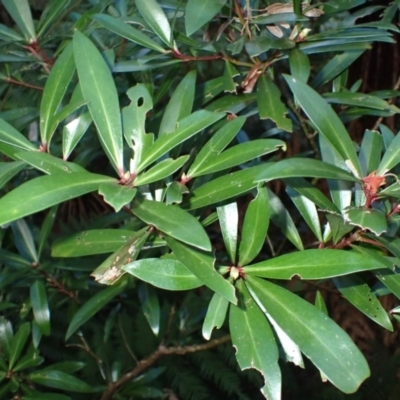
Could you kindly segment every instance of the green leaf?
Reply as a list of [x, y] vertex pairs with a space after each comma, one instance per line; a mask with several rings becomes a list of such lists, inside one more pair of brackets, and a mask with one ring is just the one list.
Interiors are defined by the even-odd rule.
[[24, 151], [24, 152], [15, 153], [15, 157], [26, 162], [26, 163], [43, 172], [50, 175], [60, 173], [64, 173], [87, 172], [84, 168], [77, 164], [70, 162], [65, 161], [58, 158], [47, 153], [35, 151]]
[[131, 26], [124, 21], [120, 18], [114, 18], [108, 15], [102, 14], [96, 14], [90, 17], [100, 24], [100, 25], [114, 33], [142, 46], [146, 48], [154, 50], [158, 52], [165, 53], [164, 48], [145, 34], [139, 30]]
[[135, 233], [113, 254], [110, 256], [98, 267], [91, 274], [99, 283], [111, 285], [115, 284], [124, 274], [122, 271], [122, 267], [126, 264], [130, 263], [135, 260], [136, 260], [151, 232], [151, 230], [146, 227]]
[[151, 225], [162, 232], [186, 243], [204, 250], [211, 250], [211, 244], [207, 235], [202, 226], [195, 217], [183, 210], [179, 207], [174, 205], [166, 205], [165, 203], [143, 199], [139, 200], [135, 199], [132, 206], [132, 212], [139, 218], [149, 225]]
[[290, 132], [292, 131], [292, 123], [290, 119], [286, 117], [287, 112], [287, 108], [280, 100], [281, 94], [278, 88], [268, 75], [264, 74], [258, 79], [257, 88], [257, 100], [260, 118], [263, 119], [271, 119], [276, 125], [280, 129]]
[[187, 36], [191, 35], [208, 22], [216, 15], [225, 4], [227, 0], [205, 0], [201, 1], [193, 0], [188, 0], [185, 10], [185, 28]]
[[270, 215], [269, 214], [269, 208], [268, 193], [265, 187], [259, 184], [257, 196], [248, 205], [244, 219], [241, 235], [241, 239], [239, 247], [239, 255], [238, 266], [244, 266], [251, 262], [260, 252], [264, 244], [269, 224]]
[[212, 332], [214, 328], [219, 329], [221, 328], [225, 320], [228, 309], [229, 302], [218, 294], [215, 292], [209, 304], [202, 328], [202, 335], [206, 340], [210, 340]]
[[145, 284], [141, 284], [138, 289], [138, 293], [141, 305], [142, 311], [146, 319], [149, 324], [152, 331], [155, 335], [158, 335], [160, 327], [160, 306], [157, 294], [153, 287]]
[[21, 400], [72, 400], [71, 397], [58, 393], [44, 393], [36, 391], [33, 391], [28, 394], [24, 394], [21, 398]]
[[29, 379], [33, 382], [43, 386], [49, 387], [62, 390], [83, 393], [92, 393], [95, 391], [92, 386], [89, 385], [85, 382], [71, 375], [61, 371], [45, 369], [46, 370], [36, 371], [28, 375], [28, 379]]
[[241, 75], [229, 61], [225, 60], [225, 67], [223, 75], [224, 83], [224, 92], [236, 93], [238, 84], [236, 83], [234, 79], [235, 77]]
[[25, 369], [34, 368], [38, 366], [44, 362], [44, 358], [39, 356], [37, 352], [33, 352], [29, 351], [28, 353], [23, 356], [13, 368], [13, 372], [16, 372], [21, 371]]
[[171, 177], [178, 170], [182, 167], [189, 158], [188, 154], [187, 156], [182, 156], [176, 159], [169, 158], [163, 160], [151, 168], [147, 171], [139, 175], [134, 181], [134, 186], [140, 186], [159, 181], [166, 178]]
[[246, 282], [252, 296], [260, 307], [267, 312], [294, 342], [298, 344], [301, 350], [338, 389], [345, 393], [352, 393], [356, 391], [364, 379], [368, 377], [370, 373], [368, 365], [364, 357], [348, 335], [337, 325], [324, 314], [309, 303], [283, 288], [262, 279], [247, 277]]
[[380, 163], [377, 171], [375, 175], [380, 176], [395, 167], [400, 161], [400, 134], [398, 133], [391, 142], [389, 146], [386, 150]]
[[273, 279], [292, 279], [295, 275], [302, 279], [325, 279], [357, 272], [380, 269], [385, 268], [385, 265], [370, 257], [350, 251], [327, 249], [311, 249], [292, 253], [286, 254], [248, 266], [243, 269], [246, 274], [258, 276]]
[[93, 43], [83, 34], [75, 30], [73, 42], [75, 59], [80, 84], [84, 98], [88, 103], [88, 107], [98, 132], [100, 141], [106, 154], [119, 176], [123, 176], [124, 170], [122, 156], [123, 147], [122, 140], [122, 134], [121, 117], [119, 107], [117, 91], [110, 71], [105, 61]]
[[238, 212], [237, 203], [235, 202], [217, 208], [217, 211], [222, 235], [226, 250], [229, 256], [230, 260], [233, 265], [236, 265], [236, 256], [238, 237], [238, 226], [239, 216]]
[[0, 152], [13, 159], [15, 158], [15, 154], [22, 150], [33, 151], [37, 151], [37, 148], [27, 139], [19, 132], [4, 120], [0, 118]]
[[156, 0], [136, 0], [135, 4], [141, 15], [150, 27], [154, 32], [167, 46], [171, 47], [175, 47], [173, 40], [172, 31], [170, 25], [166, 16], [159, 4]]
[[31, 328], [30, 327], [30, 323], [26, 322], [21, 324], [18, 330], [14, 336], [12, 340], [10, 348], [9, 366], [10, 371], [16, 363], [20, 356], [22, 351], [26, 344], [30, 333]]
[[295, 48], [289, 51], [289, 62], [291, 74], [294, 78], [306, 83], [309, 77], [310, 73], [310, 62], [308, 56], [299, 49]]
[[136, 234], [136, 232], [119, 229], [93, 229], [95, 230], [82, 231], [62, 239], [55, 241], [52, 246], [52, 257], [77, 257], [107, 253], [116, 251], [132, 237]]
[[130, 204], [137, 192], [137, 189], [127, 186], [121, 185], [117, 182], [108, 182], [100, 185], [99, 190], [99, 194], [103, 197], [105, 202], [115, 209], [115, 211], [118, 212], [125, 206], [129, 207]]
[[83, 305], [76, 313], [72, 319], [69, 325], [66, 333], [65, 340], [68, 340], [83, 324], [89, 320], [115, 297], [121, 293], [124, 289], [126, 283], [122, 283], [122, 284], [111, 286], [104, 289], [100, 291], [83, 304]]
[[396, 112], [392, 105], [389, 104], [384, 100], [376, 96], [369, 95], [362, 93], [346, 92], [327, 93], [324, 94], [324, 97], [328, 103], [348, 105], [352, 106], [375, 109], [378, 110], [388, 110]]
[[125, 265], [122, 269], [127, 272], [146, 282], [162, 289], [174, 291], [179, 290], [188, 290], [196, 288], [203, 285], [202, 281], [198, 278], [183, 264], [178, 260], [166, 258], [145, 258]]
[[92, 118], [89, 112], [85, 112], [74, 119], [67, 124], [63, 126], [62, 145], [63, 159], [67, 160], [78, 143], [91, 124], [92, 122]]
[[315, 204], [310, 200], [306, 197], [300, 194], [292, 188], [288, 186], [286, 189], [286, 191], [300, 213], [312, 231], [319, 241], [319, 242], [323, 242], [320, 223], [318, 213]]
[[361, 170], [353, 144], [350, 137], [338, 116], [321, 96], [306, 84], [287, 75], [283, 75], [300, 105], [320, 134], [324, 136], [338, 152], [346, 162], [350, 162], [352, 170], [356, 173], [358, 177], [361, 177]]
[[50, 311], [48, 302], [47, 297], [45, 283], [41, 280], [36, 280], [30, 287], [30, 298], [33, 312], [35, 320], [40, 329], [41, 333], [44, 335], [50, 335], [51, 330], [50, 321]]
[[[45, 209], [62, 202], [96, 190], [103, 183], [114, 181], [114, 179], [108, 177], [85, 172], [83, 173], [78, 172], [71, 174], [65, 174], [63, 173], [39, 177], [22, 184], [12, 191], [8, 193], [0, 199], [0, 225], [17, 220], [23, 217]], [[21, 202], [21, 199], [29, 199], [29, 201]]]
[[49, 210], [43, 222], [41, 227], [40, 232], [38, 243], [38, 257], [40, 258], [41, 255], [50, 233], [53, 227], [57, 213], [58, 207], [58, 205], [55, 205]]
[[381, 136], [378, 131], [372, 131], [367, 129], [364, 133], [360, 149], [359, 156], [360, 164], [363, 172], [363, 176], [366, 176], [374, 171], [378, 169], [381, 157], [383, 141]]
[[236, 350], [236, 357], [241, 369], [253, 368], [261, 372], [264, 378], [265, 385], [261, 389], [262, 394], [270, 400], [281, 400], [281, 371], [278, 363], [279, 353], [275, 338], [272, 329], [265, 316], [255, 302], [250, 296], [248, 290], [241, 279], [237, 284], [240, 296], [240, 301], [238, 306], [230, 305], [229, 325], [232, 338], [232, 343]]
[[16, 175], [22, 170], [23, 170], [26, 165], [24, 162], [20, 161], [16, 161], [12, 162], [0, 162], [0, 189], [11, 179]]
[[176, 257], [180, 261], [198, 278], [208, 287], [235, 305], [237, 300], [236, 300], [234, 287], [214, 269], [214, 265], [215, 259], [211, 253], [207, 253], [198, 249], [192, 248], [167, 236], [166, 239], [168, 245], [171, 249]]
[[14, 242], [20, 254], [26, 259], [35, 264], [39, 262], [38, 255], [31, 228], [28, 225], [25, 220], [21, 219], [13, 222], [11, 225], [14, 237]]
[[18, 26], [29, 43], [35, 42], [36, 38], [36, 34], [29, 4], [28, 0], [3, 0], [2, 3], [17, 25]]
[[352, 225], [359, 226], [364, 230], [368, 230], [379, 236], [383, 233], [387, 231], [387, 220], [385, 215], [381, 211], [372, 209], [367, 209], [364, 207], [359, 207], [355, 208], [350, 208], [345, 211], [346, 221]]
[[169, 101], [160, 124], [159, 135], [174, 132], [179, 126], [178, 122], [184, 118], [189, 116], [191, 113], [193, 105], [195, 92], [196, 74], [195, 70], [188, 73], [180, 82], [176, 88]]
[[382, 306], [367, 284], [358, 276], [345, 276], [341, 277], [333, 278], [333, 282], [337, 288], [348, 301], [368, 317], [391, 332], [393, 331], [393, 327], [390, 321], [388, 314]]
[[211, 125], [225, 116], [225, 114], [211, 112], [203, 110], [195, 112], [187, 117], [180, 121], [179, 126], [174, 133], [161, 136], [144, 154], [138, 166], [138, 172], [139, 172], [178, 145], [204, 129]]
[[280, 199], [277, 195], [270, 190], [268, 189], [270, 217], [273, 222], [277, 227], [281, 229], [282, 233], [295, 245], [298, 250], [303, 250], [303, 244], [300, 236], [296, 226], [292, 218]]
[[21, 35], [14, 30], [6, 26], [7, 25], [0, 24], [0, 36], [2, 40], [7, 41], [15, 41], [15, 42], [19, 41], [23, 41], [24, 39]]
[[71, 0], [50, 0], [47, 4], [41, 15], [37, 28], [38, 28], [38, 37], [42, 37], [46, 31], [52, 27], [55, 20], [60, 19], [68, 10], [71, 6]]
[[5, 319], [3, 318], [5, 317], [0, 316], [0, 343], [3, 355], [7, 358], [9, 359], [12, 345], [13, 337], [13, 332], [11, 323]]
[[58, 125], [59, 121], [56, 115], [58, 111], [64, 96], [75, 72], [75, 62], [73, 54], [73, 46], [71, 42], [64, 50], [58, 58], [52, 68], [49, 76], [47, 79], [44, 89], [40, 107], [40, 132], [42, 144], [46, 150], [49, 148], [51, 139]]
[[197, 176], [197, 172], [202, 169], [207, 168], [209, 158], [214, 158], [220, 154], [225, 148], [233, 139], [237, 134], [245, 122], [247, 120], [243, 117], [238, 117], [228, 122], [219, 129], [206, 144], [202, 147], [189, 169], [187, 173], [187, 177], [192, 177]]
[[342, 180], [358, 182], [358, 179], [346, 171], [338, 167], [316, 159], [296, 158], [288, 158], [275, 163], [267, 168], [265, 168], [265, 171], [257, 177], [257, 181], [263, 181], [268, 182], [275, 179], [280, 179], [298, 177], [300, 178], [305, 177], [310, 177]]

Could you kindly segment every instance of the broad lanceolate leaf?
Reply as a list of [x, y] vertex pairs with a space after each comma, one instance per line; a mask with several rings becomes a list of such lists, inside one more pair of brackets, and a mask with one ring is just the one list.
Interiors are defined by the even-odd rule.
[[166, 16], [164, 12], [157, 1], [158, 0], [136, 0], [136, 6], [144, 19], [157, 36], [166, 44], [170, 47], [175, 47], [173, 43], [173, 39], [172, 32], [170, 25]]
[[121, 284], [112, 286], [102, 290], [95, 295], [86, 302], [77, 312], [72, 319], [69, 325], [66, 333], [65, 340], [68, 340], [79, 328], [99, 311], [107, 304], [116, 296], [124, 290], [125, 284], [123, 283]]
[[215, 292], [209, 304], [206, 316], [203, 323], [202, 332], [203, 336], [206, 340], [210, 340], [212, 332], [214, 328], [221, 328], [225, 320], [228, 309], [229, 302], [218, 294]]
[[400, 161], [400, 134], [398, 133], [392, 141], [389, 146], [386, 150], [377, 170], [376, 174], [379, 176], [390, 170], [397, 165]]
[[235, 305], [237, 301], [235, 295], [235, 291], [233, 286], [214, 269], [214, 265], [215, 259], [211, 253], [207, 253], [197, 249], [192, 248], [169, 237], [166, 237], [167, 244], [171, 249], [176, 257], [180, 261], [195, 275], [206, 285], [211, 289]]
[[28, 0], [3, 0], [2, 3], [15, 22], [20, 29], [27, 40], [31, 43], [36, 40], [36, 34], [33, 21], [29, 4]]
[[186, 243], [204, 250], [211, 250], [211, 244], [207, 235], [202, 226], [195, 217], [183, 210], [179, 207], [174, 205], [167, 205], [161, 202], [151, 201], [143, 199], [139, 200], [136, 199], [133, 203], [132, 208], [132, 212], [139, 218], [148, 224], [153, 226], [164, 233]]
[[225, 148], [233, 139], [237, 134], [245, 122], [245, 117], [238, 117], [228, 122], [217, 131], [207, 143], [203, 146], [190, 167], [187, 173], [187, 177], [192, 177], [197, 176], [197, 172], [207, 167], [209, 158], [213, 158], [219, 155]]
[[297, 47], [289, 51], [289, 63], [292, 76], [300, 81], [307, 82], [308, 78], [310, 74], [310, 62], [308, 56], [301, 51]]
[[162, 118], [159, 131], [159, 135], [173, 132], [177, 129], [179, 121], [190, 115], [193, 105], [195, 91], [196, 71], [194, 70], [188, 73], [179, 83], [169, 101]]
[[10, 347], [9, 365], [9, 369], [11, 370], [19, 358], [23, 349], [27, 342], [30, 332], [30, 323], [26, 322], [20, 325], [18, 330], [15, 334], [12, 340]]
[[203, 285], [203, 282], [198, 278], [183, 264], [178, 260], [167, 258], [147, 258], [129, 263], [122, 267], [124, 271], [129, 273], [146, 282], [163, 289], [175, 291], [176, 290], [188, 290], [196, 288]]
[[47, 298], [46, 289], [45, 285], [43, 281], [38, 279], [30, 286], [30, 298], [33, 312], [35, 320], [42, 334], [46, 335], [50, 335], [51, 330], [50, 323], [50, 311], [48, 302]]
[[48, 369], [36, 371], [28, 375], [28, 378], [33, 382], [40, 385], [57, 389], [82, 393], [90, 393], [95, 392], [93, 388], [85, 382], [71, 375], [61, 371]]
[[31, 151], [36, 151], [37, 149], [29, 140], [4, 120], [0, 118], [0, 152], [13, 159], [15, 159], [15, 154], [24, 150]]
[[251, 201], [246, 211], [242, 228], [240, 245], [239, 246], [239, 255], [238, 266], [244, 266], [250, 263], [260, 252], [265, 240], [269, 224], [269, 217], [268, 194], [267, 190], [263, 185], [259, 185], [258, 189], [258, 193], [255, 199]]
[[370, 257], [350, 251], [327, 249], [312, 249], [283, 255], [245, 267], [243, 271], [247, 274], [274, 279], [292, 279], [295, 275], [302, 279], [323, 279], [364, 271], [386, 268], [385, 265]]
[[94, 229], [80, 232], [54, 242], [52, 246], [52, 257], [79, 257], [89, 255], [93, 255], [113, 252], [117, 250], [131, 238], [137, 233], [135, 232], [127, 230], [111, 229]]
[[242, 370], [249, 368], [253, 368], [259, 371], [263, 375], [265, 383], [261, 390], [265, 397], [271, 400], [281, 400], [281, 372], [278, 364], [279, 352], [273, 332], [269, 323], [257, 304], [251, 297], [247, 289], [241, 279], [237, 284], [239, 299], [238, 306], [230, 305], [229, 323], [233, 346], [236, 348], [236, 358]]
[[104, 197], [104, 201], [112, 207], [113, 207], [116, 212], [119, 212], [126, 204], [128, 207], [132, 200], [136, 196], [137, 189], [127, 186], [121, 185], [117, 182], [110, 182], [102, 184], [99, 188], [99, 194]]
[[191, 35], [201, 27], [211, 20], [219, 11], [226, 2], [226, 0], [205, 0], [201, 1], [193, 0], [188, 0], [185, 11], [185, 27], [186, 33], [189, 37]]
[[46, 82], [40, 107], [40, 131], [42, 144], [47, 149], [50, 144], [51, 138], [60, 120], [55, 116], [58, 110], [75, 71], [75, 62], [73, 54], [73, 46], [71, 42], [61, 54], [52, 68], [49, 76]]
[[24, 219], [19, 219], [11, 224], [12, 231], [14, 236], [13, 241], [19, 252], [23, 257], [33, 263], [37, 264], [39, 260], [35, 242], [34, 239], [32, 229], [28, 225]]
[[286, 80], [300, 105], [320, 134], [324, 136], [345, 160], [351, 163], [352, 168], [357, 174], [361, 178], [361, 170], [353, 144], [349, 135], [336, 113], [332, 109], [323, 98], [306, 84], [290, 76], [285, 75]]
[[367, 129], [364, 133], [360, 149], [359, 156], [360, 163], [364, 177], [378, 169], [381, 157], [383, 141], [381, 136], [378, 131], [372, 130], [372, 131]]
[[311, 304], [285, 289], [270, 282], [258, 278], [246, 277], [246, 283], [252, 296], [260, 307], [267, 312], [294, 342], [298, 344], [301, 350], [336, 387], [345, 393], [354, 393], [360, 385], [370, 374], [368, 365], [364, 357], [348, 335], [322, 312], [318, 310]]
[[93, 43], [83, 34], [75, 30], [74, 37], [74, 55], [80, 83], [83, 95], [85, 99], [88, 103], [88, 107], [98, 131], [100, 141], [106, 154], [119, 176], [123, 176], [123, 162], [122, 157], [123, 153], [121, 117], [119, 107], [117, 91], [110, 71], [105, 61]]
[[96, 14], [92, 16], [94, 20], [107, 29], [127, 39], [144, 47], [163, 53], [165, 53], [163, 47], [146, 35], [139, 30], [131, 26], [121, 19], [111, 17], [111, 16], [103, 14]]
[[21, 161], [16, 161], [12, 162], [0, 162], [0, 189], [11, 179], [17, 174], [26, 166], [25, 162]]
[[151, 329], [155, 335], [158, 335], [160, 327], [160, 306], [156, 291], [152, 286], [143, 283], [139, 285], [138, 292], [139, 298], [141, 305], [141, 309], [146, 319], [149, 324]]
[[370, 287], [362, 279], [357, 276], [343, 276], [334, 278], [333, 281], [336, 287], [349, 302], [374, 321], [390, 331], [394, 331], [388, 314], [374, 294], [372, 293]]
[[222, 234], [226, 250], [227, 250], [231, 262], [234, 266], [236, 263], [236, 254], [238, 238], [238, 224], [239, 216], [238, 212], [237, 203], [235, 202], [217, 208], [217, 211]]
[[262, 119], [270, 119], [276, 123], [277, 127], [289, 132], [292, 131], [292, 123], [290, 119], [286, 117], [287, 109], [280, 99], [281, 94], [278, 88], [267, 74], [263, 74], [259, 79], [257, 85], [257, 100], [260, 117]]
[[162, 135], [144, 154], [138, 167], [138, 172], [142, 170], [149, 165], [178, 145], [222, 118], [226, 114], [210, 112], [205, 110], [201, 110], [195, 112], [182, 120], [178, 125], [178, 127], [175, 132], [167, 135]]
[[[39, 177], [22, 184], [12, 191], [8, 193], [0, 199], [0, 225], [10, 222], [45, 209], [60, 203], [93, 191], [96, 191], [101, 184], [114, 181], [112, 178], [85, 172], [76, 172], [78, 173], [68, 174], [62, 173]], [[21, 201], [21, 199], [26, 199], [26, 201]]]
[[387, 230], [388, 226], [386, 217], [382, 211], [371, 209], [367, 209], [364, 207], [351, 208], [346, 210], [345, 213], [346, 213], [345, 220], [352, 225], [359, 226], [364, 230], [368, 230], [379, 236]]

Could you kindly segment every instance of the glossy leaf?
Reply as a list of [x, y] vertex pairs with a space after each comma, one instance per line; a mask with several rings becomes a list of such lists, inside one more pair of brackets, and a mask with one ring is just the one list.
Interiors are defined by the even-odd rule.
[[202, 281], [198, 278], [183, 264], [178, 260], [167, 258], [146, 258], [126, 264], [122, 269], [127, 272], [148, 283], [165, 290], [188, 290], [196, 288], [203, 285]]
[[34, 25], [29, 4], [28, 0], [3, 0], [2, 3], [17, 25], [20, 29], [27, 40], [30, 44], [36, 40], [36, 34]]
[[62, 239], [55, 241], [52, 246], [52, 257], [77, 257], [107, 253], [113, 252], [117, 250], [131, 238], [135, 235], [135, 232], [127, 230], [113, 229], [93, 229], [95, 230], [82, 231]]
[[361, 176], [361, 170], [355, 150], [349, 135], [336, 113], [332, 109], [320, 95], [304, 83], [292, 77], [285, 75], [286, 80], [300, 105], [320, 134], [324, 136], [339, 153], [343, 159], [351, 163], [352, 167], [359, 177]]
[[235, 202], [217, 208], [218, 217], [222, 235], [226, 250], [229, 256], [231, 262], [234, 266], [236, 263], [236, 256], [238, 237], [238, 226], [239, 216], [238, 212], [237, 203]]
[[214, 293], [212, 298], [208, 306], [207, 313], [204, 320], [202, 330], [202, 335], [206, 340], [210, 340], [212, 334], [213, 328], [220, 329], [225, 321], [228, 308], [229, 302], [218, 294]]
[[174, 160], [171, 158], [165, 159], [151, 168], [147, 171], [139, 175], [134, 181], [135, 186], [145, 185], [150, 183], [159, 181], [172, 176], [175, 172], [181, 168], [185, 163], [188, 160], [189, 156], [182, 156]]
[[73, 42], [75, 61], [81, 87], [84, 98], [88, 103], [88, 107], [98, 132], [101, 144], [111, 163], [119, 175], [123, 176], [122, 143], [122, 130], [117, 91], [110, 71], [102, 56], [92, 42], [83, 34], [75, 30]]
[[276, 123], [277, 127], [286, 131], [291, 132], [292, 130], [292, 124], [290, 119], [286, 117], [287, 109], [285, 105], [280, 100], [281, 94], [278, 88], [267, 74], [263, 74], [259, 79], [257, 85], [257, 99], [259, 114], [261, 119], [270, 119]]
[[50, 323], [50, 311], [48, 302], [47, 297], [45, 283], [41, 280], [36, 280], [30, 287], [30, 298], [33, 312], [35, 320], [41, 331], [43, 335], [50, 335], [51, 330]]
[[386, 268], [383, 264], [367, 256], [350, 251], [327, 249], [312, 249], [299, 252], [289, 253], [248, 266], [244, 268], [244, 273], [272, 279], [291, 279], [296, 276], [302, 279], [324, 279], [358, 272]]
[[116, 296], [120, 294], [123, 290], [126, 284], [121, 284], [106, 288], [100, 291], [83, 304], [73, 317], [69, 325], [66, 333], [65, 340], [67, 340], [86, 322], [91, 318], [107, 304]]
[[377, 170], [380, 162], [382, 150], [383, 141], [381, 135], [376, 131], [372, 131], [367, 129], [364, 133], [360, 149], [359, 156], [360, 163], [364, 177], [373, 172]]
[[137, 192], [137, 189], [127, 186], [121, 185], [117, 182], [108, 182], [100, 185], [99, 190], [99, 194], [103, 197], [105, 202], [115, 209], [115, 211], [118, 212], [125, 206], [129, 207], [130, 204]]
[[167, 243], [179, 261], [183, 263], [188, 269], [208, 287], [235, 305], [237, 301], [235, 295], [235, 291], [233, 286], [214, 269], [214, 264], [215, 260], [212, 254], [193, 248], [192, 248], [169, 237], [166, 238]]
[[92, 386], [81, 380], [71, 375], [61, 371], [53, 370], [46, 369], [33, 372], [27, 376], [33, 382], [40, 385], [57, 389], [82, 393], [91, 393], [95, 391]]
[[136, 6], [144, 19], [157, 36], [166, 44], [170, 47], [175, 47], [173, 44], [173, 40], [172, 31], [168, 20], [164, 12], [156, 0], [136, 0]]
[[24, 162], [20, 161], [16, 161], [12, 162], [0, 162], [0, 189], [11, 179], [16, 175], [22, 170], [23, 170], [26, 165]]
[[149, 225], [153, 226], [157, 229], [166, 234], [186, 243], [204, 250], [211, 250], [211, 244], [207, 235], [202, 226], [194, 216], [174, 205], [167, 205], [161, 202], [151, 201], [143, 199], [139, 200], [135, 199], [132, 206], [132, 212], [139, 218]]
[[11, 225], [14, 237], [14, 242], [20, 254], [26, 259], [33, 263], [37, 264], [39, 260], [38, 259], [38, 255], [32, 231], [24, 219], [20, 219], [13, 222]]
[[40, 257], [45, 246], [49, 236], [52, 229], [57, 215], [58, 205], [54, 205], [56, 206], [51, 207], [48, 212], [43, 222], [41, 227], [40, 232], [38, 243], [38, 256], [40, 259]]
[[84, 134], [88, 129], [92, 122], [92, 118], [89, 111], [81, 114], [77, 117], [68, 123], [63, 127], [62, 145], [63, 153], [63, 159], [67, 160], [78, 143]]
[[252, 296], [260, 307], [266, 310], [291, 339], [298, 344], [301, 350], [335, 386], [345, 393], [351, 393], [357, 390], [363, 380], [367, 378], [370, 373], [367, 362], [359, 350], [346, 333], [323, 313], [306, 301], [292, 293], [270, 282], [256, 278], [247, 277], [246, 282]]
[[205, 167], [207, 168], [208, 163], [209, 159], [218, 156], [233, 139], [237, 134], [243, 125], [245, 121], [245, 117], [238, 117], [228, 122], [219, 129], [212, 137], [201, 149], [194, 160], [187, 173], [187, 177], [192, 177], [197, 176], [197, 172]]
[[15, 159], [15, 154], [24, 150], [31, 151], [36, 151], [37, 149], [29, 140], [4, 120], [0, 118], [0, 152], [13, 159]]
[[165, 53], [164, 48], [145, 34], [139, 30], [131, 26], [121, 19], [115, 18], [105, 14], [96, 14], [90, 17], [100, 24], [100, 25], [114, 33], [142, 46], [156, 51], [158, 52]]
[[266, 189], [263, 185], [259, 185], [257, 196], [249, 204], [247, 208], [243, 223], [239, 248], [239, 253], [238, 266], [244, 266], [250, 263], [260, 252], [264, 244], [269, 224], [270, 215], [269, 214], [269, 210], [268, 193]]
[[289, 51], [289, 62], [291, 74], [294, 78], [307, 83], [310, 73], [310, 62], [307, 56], [298, 48], [295, 48]]
[[10, 371], [18, 360], [20, 356], [22, 351], [26, 344], [30, 333], [30, 324], [27, 322], [21, 324], [18, 330], [15, 334], [12, 340], [10, 347], [9, 366]]
[[44, 362], [44, 358], [43, 357], [39, 357], [37, 352], [28, 351], [22, 358], [20, 358], [16, 365], [13, 368], [13, 372], [16, 372], [21, 371], [25, 369], [37, 367], [38, 366]]
[[352, 208], [346, 210], [346, 221], [352, 225], [359, 226], [364, 230], [368, 230], [379, 236], [386, 231], [388, 227], [387, 224], [386, 216], [380, 211], [372, 209], [367, 209], [363, 207]]
[[43, 146], [47, 149], [50, 145], [51, 139], [58, 125], [59, 119], [55, 116], [58, 110], [72, 78], [75, 72], [75, 62], [73, 54], [73, 46], [71, 42], [57, 59], [46, 82], [43, 93], [40, 109], [40, 133]]
[[301, 195], [292, 188], [288, 186], [286, 189], [286, 191], [300, 213], [312, 231], [319, 241], [319, 243], [323, 241], [321, 232], [321, 228], [318, 213], [315, 204], [310, 200], [304, 196]]
[[42, 37], [46, 31], [52, 27], [55, 20], [59, 19], [62, 15], [62, 14], [66, 12], [71, 5], [71, 0], [50, 0], [46, 5], [42, 13], [37, 27], [38, 31], [38, 37]]
[[[103, 183], [113, 181], [113, 179], [108, 177], [94, 174], [77, 172], [72, 174], [65, 174], [63, 173], [39, 177], [22, 184], [12, 191], [8, 193], [0, 199], [0, 225], [17, 220], [23, 217], [45, 209], [62, 202], [96, 190]], [[21, 202], [20, 200], [29, 198], [29, 202]]]
[[65, 161], [50, 154], [36, 151], [23, 152], [15, 153], [15, 157], [23, 161], [46, 174], [52, 175], [53, 174], [62, 173], [87, 172], [84, 168], [77, 164], [70, 162]]
[[173, 134], [163, 135], [147, 150], [142, 158], [140, 163], [138, 166], [138, 172], [142, 170], [178, 145], [222, 118], [225, 115], [221, 113], [215, 113], [203, 110], [195, 112], [182, 120], [179, 124], [179, 126]]
[[116, 252], [111, 255], [90, 274], [99, 282], [103, 284], [114, 285], [124, 274], [123, 269], [122, 271], [123, 266], [137, 259], [138, 256], [150, 234], [150, 230], [146, 227], [136, 232], [127, 240], [124, 243]]
[[241, 369], [254, 368], [263, 374], [265, 385], [260, 389], [264, 396], [271, 400], [281, 400], [281, 371], [278, 363], [279, 353], [273, 332], [265, 316], [256, 303], [251, 297], [243, 281], [238, 281], [237, 286], [240, 294], [238, 306], [230, 305], [229, 325], [232, 338], [232, 343], [236, 350], [236, 357]]
[[382, 326], [389, 331], [393, 331], [393, 327], [390, 321], [388, 314], [382, 306], [367, 284], [359, 276], [345, 276], [333, 278], [333, 281], [336, 287], [348, 301], [375, 322]]
[[11, 323], [1, 316], [0, 319], [0, 343], [2, 350], [3, 355], [7, 358], [9, 359], [12, 345], [13, 337], [13, 331]]
[[138, 289], [138, 293], [141, 304], [141, 308], [144, 315], [146, 319], [149, 324], [152, 331], [155, 335], [158, 335], [160, 327], [160, 306], [157, 294], [153, 287], [145, 284], [141, 284]]
[[376, 173], [378, 176], [382, 175], [396, 166], [400, 161], [400, 134], [397, 134], [391, 142], [389, 146], [386, 150], [380, 163], [378, 169]]
[[337, 92], [335, 93], [328, 93], [324, 94], [324, 97], [328, 103], [348, 105], [357, 107], [369, 108], [379, 110], [388, 110], [396, 112], [396, 108], [392, 105], [389, 104], [384, 100], [376, 96], [364, 94], [365, 93], [341, 92]]
[[195, 91], [196, 75], [196, 71], [194, 70], [188, 73], [179, 83], [171, 97], [163, 114], [159, 130], [159, 135], [173, 132], [179, 127], [178, 122], [191, 114], [193, 105]]

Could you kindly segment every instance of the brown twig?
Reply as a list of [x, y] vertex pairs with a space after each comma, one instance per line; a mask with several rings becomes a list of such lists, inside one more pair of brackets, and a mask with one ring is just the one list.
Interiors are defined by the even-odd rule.
[[113, 394], [122, 386], [137, 376], [156, 362], [162, 356], [175, 354], [176, 355], [182, 355], [210, 349], [218, 346], [229, 341], [231, 337], [230, 334], [203, 344], [190, 345], [186, 346], [176, 346], [168, 347], [160, 345], [156, 351], [146, 358], [141, 360], [134, 369], [127, 373], [117, 381], [110, 383], [100, 399], [102, 400], [107, 400], [112, 399]]
[[5, 78], [5, 81], [9, 83], [25, 87], [41, 91], [45, 90], [41, 87], [24, 82], [19, 81], [10, 77], [6, 77], [8, 78]]

